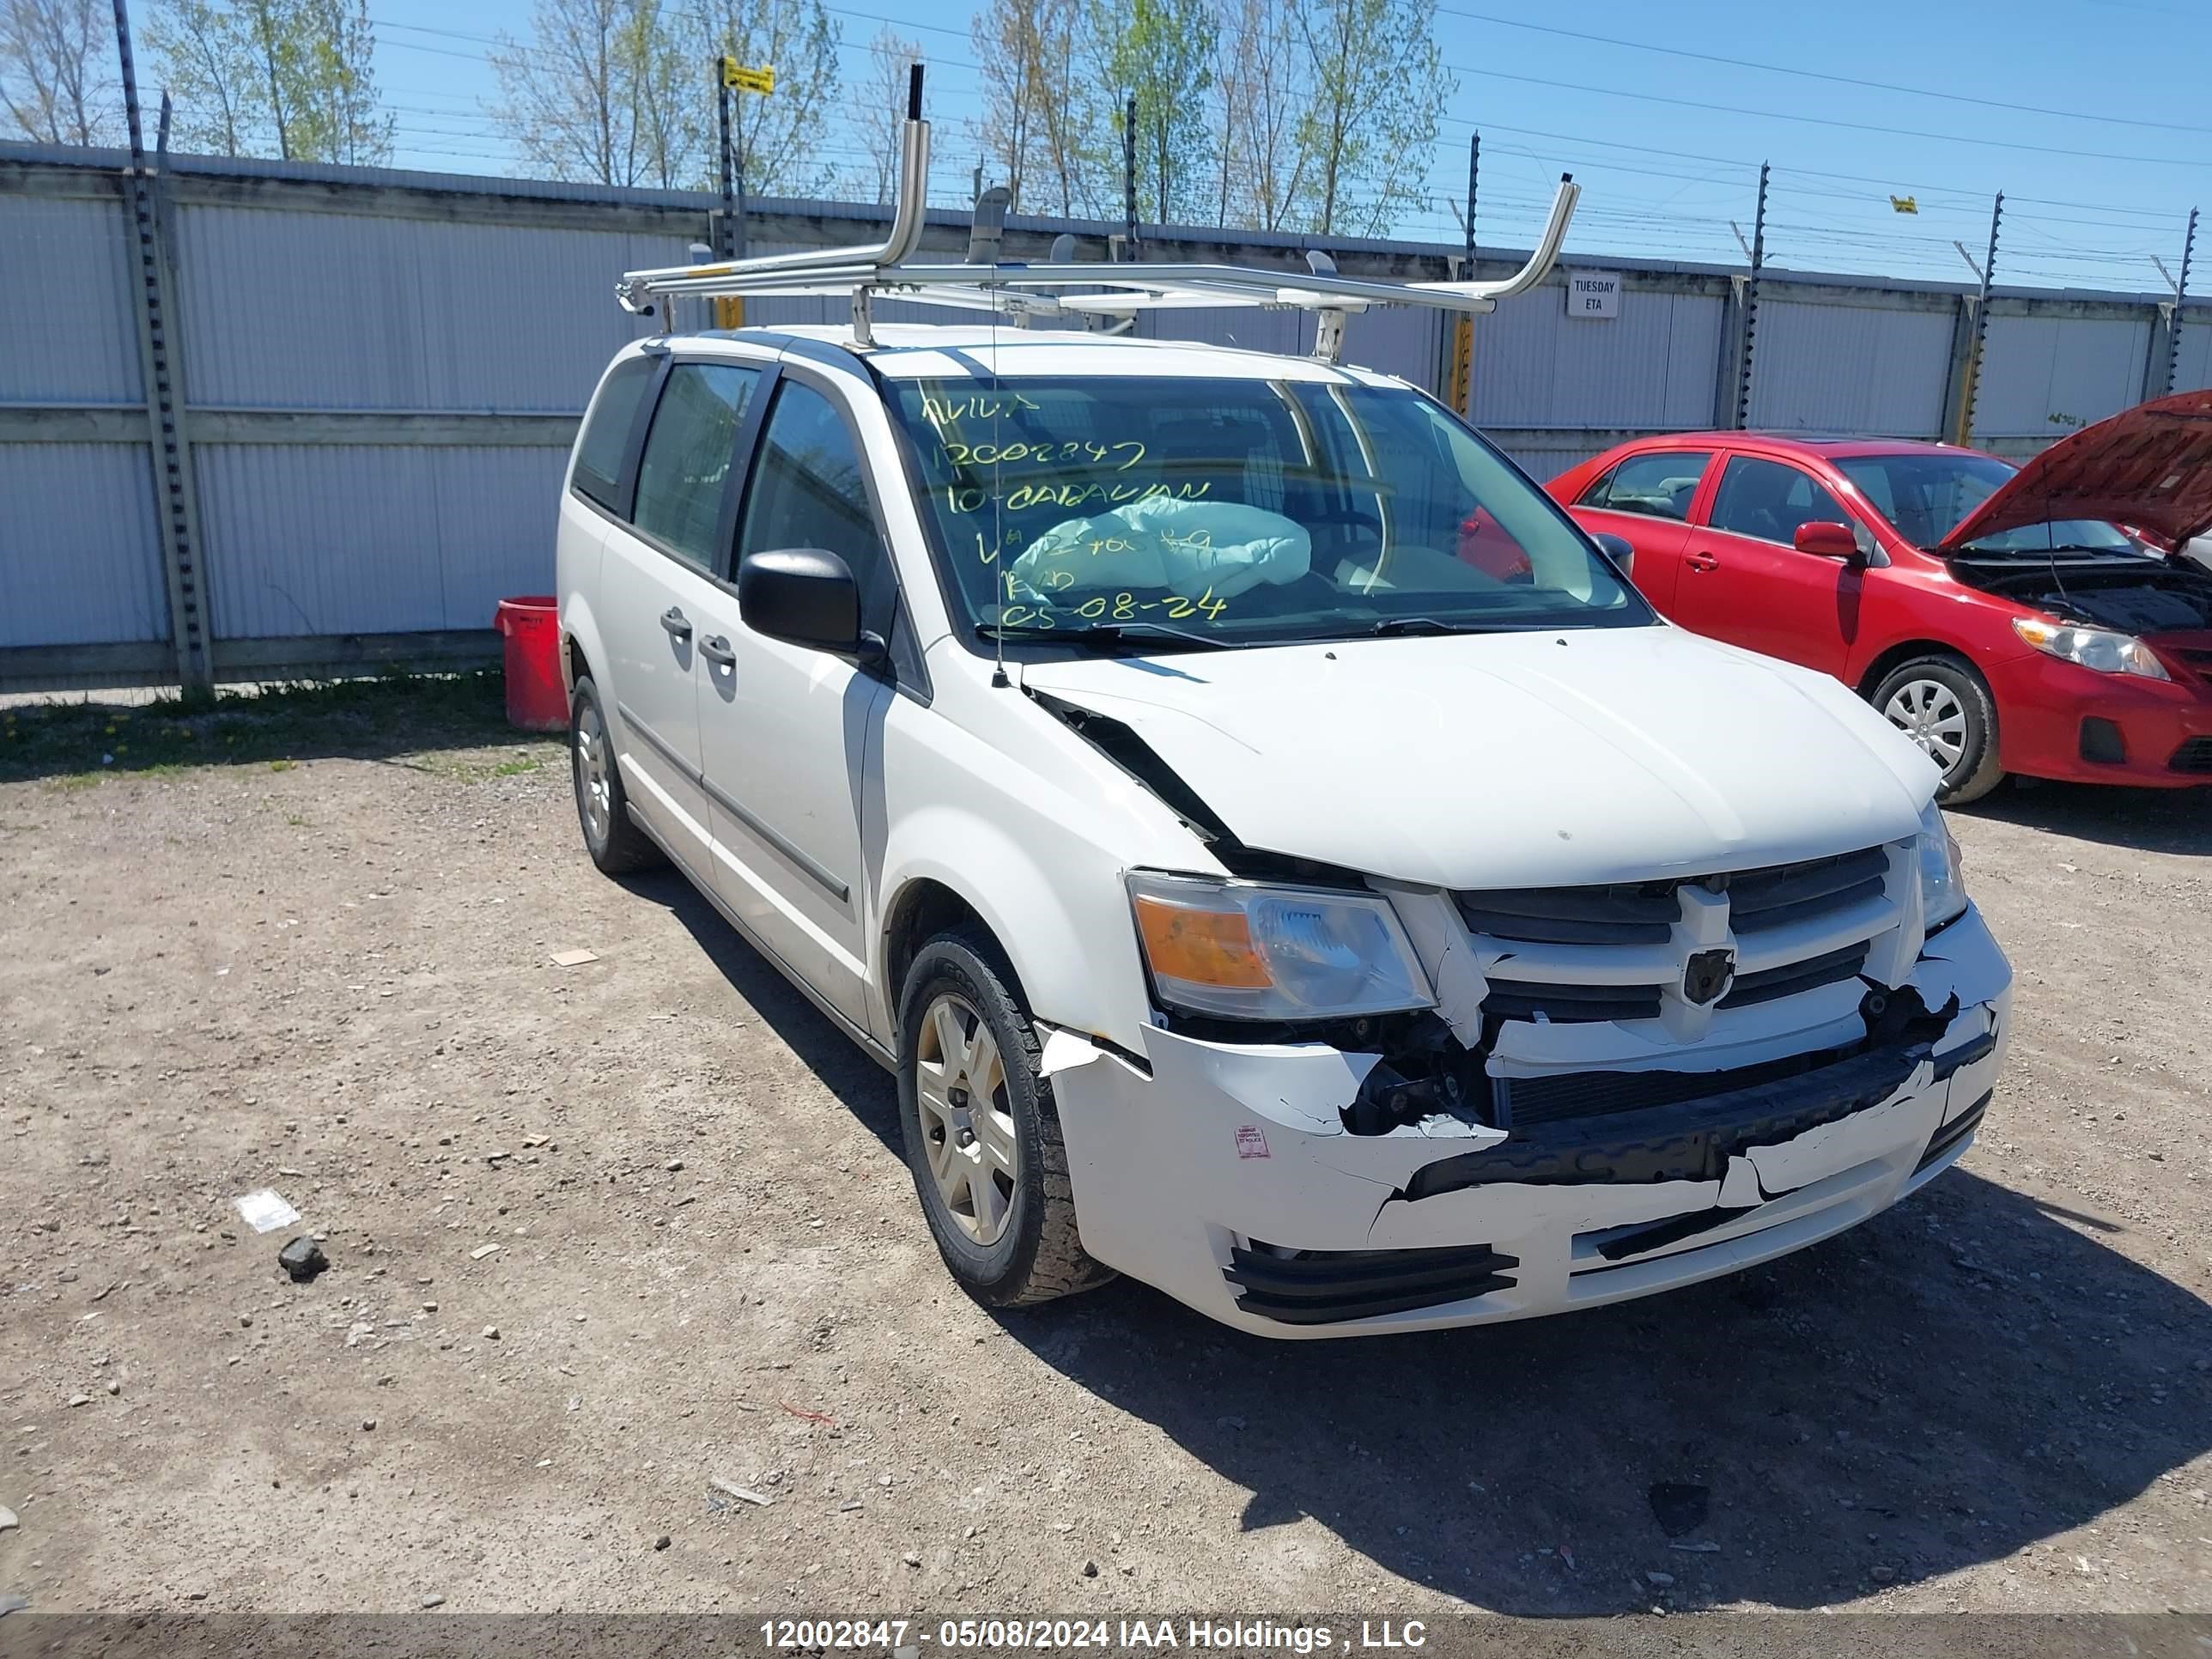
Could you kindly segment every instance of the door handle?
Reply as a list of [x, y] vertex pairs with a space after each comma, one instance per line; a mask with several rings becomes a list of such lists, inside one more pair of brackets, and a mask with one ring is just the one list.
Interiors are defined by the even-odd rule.
[[1702, 551], [1691, 556], [1686, 562], [1688, 568], [1695, 571], [1708, 572], [1719, 568], [1719, 560], [1711, 553]]
[[736, 663], [735, 653], [726, 637], [717, 635], [708, 638], [699, 647], [700, 654], [708, 661], [722, 667], [733, 669]]
[[679, 640], [688, 640], [692, 636], [693, 627], [678, 607], [672, 607], [659, 617], [660, 625], [672, 637]]

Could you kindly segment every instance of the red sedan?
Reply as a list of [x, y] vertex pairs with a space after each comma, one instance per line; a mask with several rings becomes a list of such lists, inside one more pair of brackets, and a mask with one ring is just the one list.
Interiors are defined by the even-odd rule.
[[1635, 584], [1665, 615], [1699, 633], [1827, 672], [1856, 688], [1942, 765], [1944, 799], [1972, 800], [2014, 772], [2043, 778], [2172, 787], [2212, 783], [2212, 573], [2147, 543], [2179, 548], [2212, 527], [2212, 391], [2153, 401], [2069, 437], [2020, 469], [1992, 456], [1944, 446], [1886, 440], [1822, 441], [1727, 431], [1632, 441], [1562, 474], [1547, 487], [1586, 530], [1623, 538], [1633, 547]]

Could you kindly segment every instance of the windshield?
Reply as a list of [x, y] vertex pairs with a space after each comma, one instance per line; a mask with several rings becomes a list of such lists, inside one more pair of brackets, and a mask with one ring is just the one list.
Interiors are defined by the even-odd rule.
[[1648, 624], [1653, 614], [1549, 500], [1485, 442], [1419, 394], [1351, 383], [1127, 377], [893, 382], [890, 401], [913, 447], [933, 529], [968, 628], [988, 637], [1087, 635], [1206, 646], [1382, 634]]
[[[1836, 465], [1911, 544], [1925, 549], [1936, 548], [1962, 520], [2014, 475], [2016, 468], [1994, 458], [1965, 453], [1915, 453], [1838, 459]], [[1965, 550], [1986, 553], [2045, 553], [2057, 549], [2133, 554], [2142, 550], [2118, 527], [2102, 521], [2064, 520], [2028, 526], [1979, 538]]]

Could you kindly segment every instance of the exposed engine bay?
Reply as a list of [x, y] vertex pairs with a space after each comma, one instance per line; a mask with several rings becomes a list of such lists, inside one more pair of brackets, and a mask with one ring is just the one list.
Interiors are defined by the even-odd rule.
[[2044, 611], [2063, 619], [2140, 635], [2212, 629], [2212, 574], [2186, 560], [2164, 556], [1960, 553], [1948, 556], [1953, 574], [1967, 585]]

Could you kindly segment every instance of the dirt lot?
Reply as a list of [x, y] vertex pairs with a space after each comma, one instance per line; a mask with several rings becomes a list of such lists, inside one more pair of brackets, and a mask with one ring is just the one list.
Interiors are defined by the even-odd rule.
[[[1127, 1283], [1042, 1312], [996, 1319], [961, 1298], [940, 1272], [897, 1152], [893, 1087], [670, 875], [610, 883], [582, 859], [560, 750], [497, 728], [483, 696], [397, 687], [180, 726], [158, 710], [0, 716], [0, 1587], [44, 1609], [590, 1609], [836, 1611], [1493, 1610], [1542, 1615], [1734, 1607], [2081, 1611], [2212, 1608], [2212, 800], [2036, 788], [1955, 817], [1972, 884], [2021, 974], [2014, 1063], [1978, 1146], [1928, 1193], [1840, 1239], [1728, 1282], [1571, 1318], [1384, 1343], [1279, 1346], [1224, 1332]], [[326, 1241], [331, 1269], [295, 1286], [229, 1200], [273, 1185]], [[1710, 1518], [1670, 1542], [1653, 1512], [1660, 1482], [1708, 1488]], [[714, 1476], [774, 1498], [767, 1508], [709, 1495]]]

